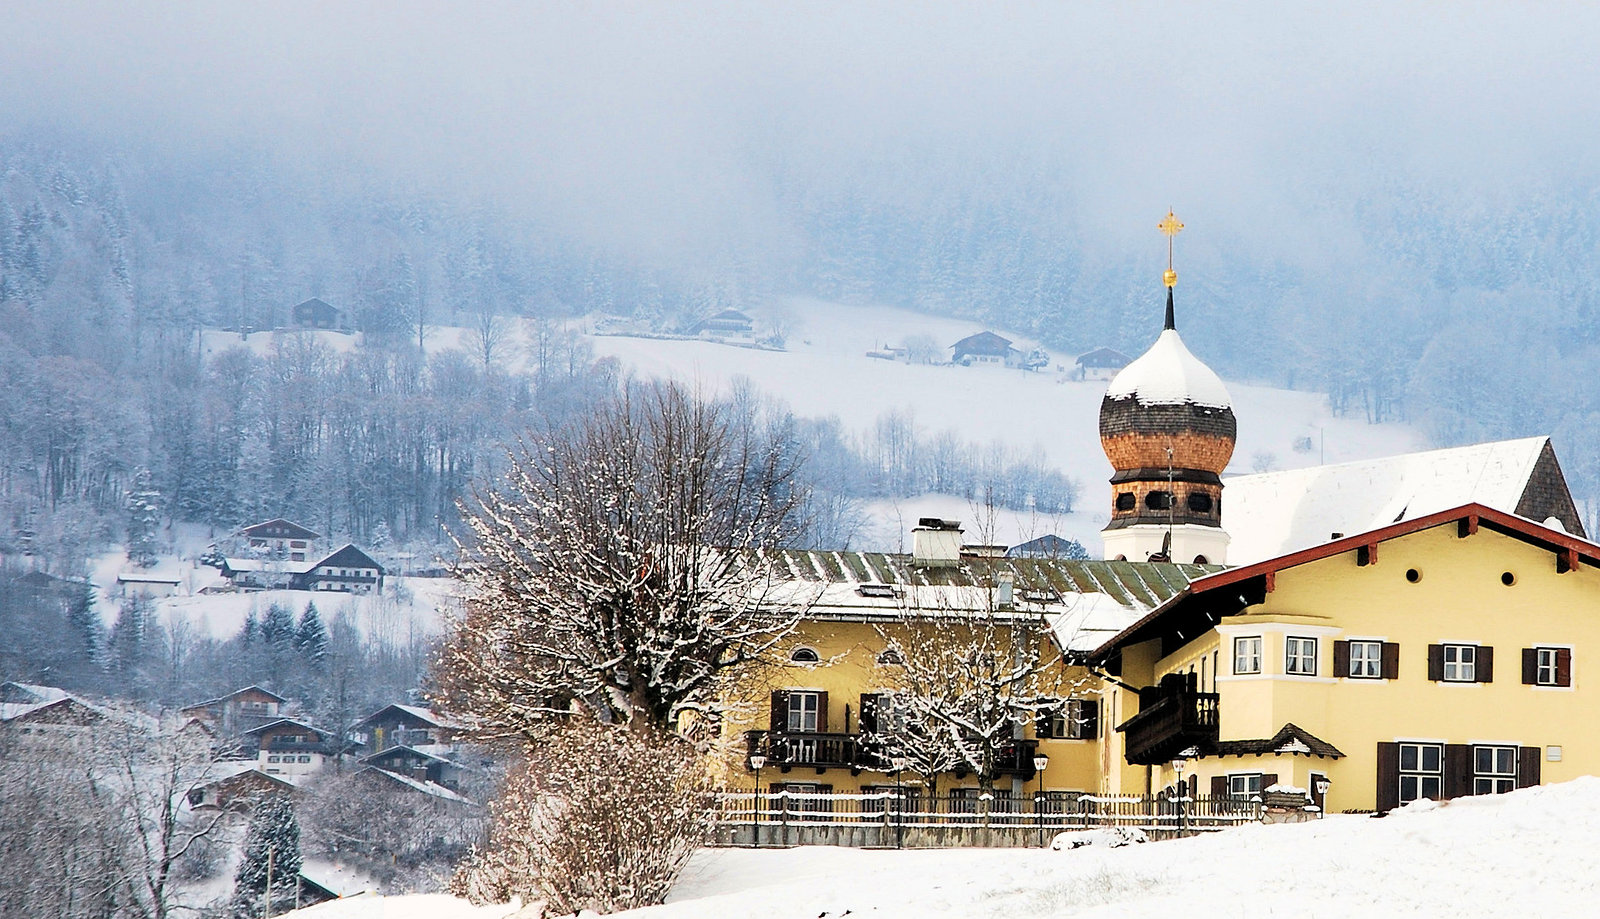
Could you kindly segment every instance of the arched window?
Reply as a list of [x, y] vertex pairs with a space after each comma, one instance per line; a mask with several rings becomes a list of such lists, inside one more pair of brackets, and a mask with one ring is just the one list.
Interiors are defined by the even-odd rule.
[[1203, 565], [1209, 563], [1207, 557], [1201, 553], [1194, 558], [1194, 564]]
[[887, 648], [878, 654], [876, 659], [878, 664], [887, 665], [899, 665], [903, 666], [904, 661], [900, 651], [895, 648]]
[[802, 646], [795, 649], [791, 654], [790, 661], [797, 663], [816, 663], [820, 661], [820, 657], [817, 651], [811, 648]]

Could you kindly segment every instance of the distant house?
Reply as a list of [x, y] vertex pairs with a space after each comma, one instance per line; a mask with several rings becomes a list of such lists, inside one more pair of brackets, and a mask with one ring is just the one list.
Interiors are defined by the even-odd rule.
[[122, 596], [131, 597], [139, 596], [155, 598], [176, 596], [179, 592], [182, 584], [182, 577], [171, 572], [133, 570], [119, 573], [117, 580], [117, 590]]
[[92, 744], [98, 731], [114, 721], [110, 713], [73, 696], [55, 689], [61, 696], [40, 702], [0, 702], [0, 757], [5, 746], [19, 744], [34, 748], [43, 747], [78, 749]]
[[16, 587], [34, 594], [46, 594], [68, 599], [81, 596], [84, 590], [91, 589], [93, 585], [86, 580], [63, 578], [38, 570], [34, 570], [18, 576], [12, 580], [12, 584]]
[[365, 734], [367, 749], [376, 754], [394, 746], [409, 746], [416, 747], [453, 744], [465, 729], [463, 725], [438, 715], [429, 709], [392, 703], [354, 725], [354, 732]]
[[221, 574], [237, 588], [262, 590], [271, 589], [302, 589], [297, 586], [318, 563], [301, 561], [282, 561], [267, 559], [226, 557], [221, 561]]
[[352, 544], [348, 544], [315, 564], [299, 580], [298, 589], [317, 591], [330, 591], [366, 593], [375, 589], [381, 593], [385, 571], [383, 566]]
[[1048, 534], [1011, 547], [1005, 553], [1006, 558], [1030, 558], [1071, 560], [1089, 558], [1086, 549], [1077, 541], [1060, 537], [1054, 534]]
[[251, 685], [223, 696], [180, 709], [180, 714], [199, 720], [225, 736], [240, 736], [253, 729], [280, 719], [282, 707], [289, 701], [283, 697], [257, 686]]
[[1022, 352], [1012, 346], [1012, 341], [989, 331], [984, 331], [962, 339], [950, 346], [953, 353], [952, 362], [960, 365], [989, 364], [1010, 367], [1020, 366], [1023, 357]]
[[1131, 358], [1116, 350], [1106, 347], [1099, 347], [1078, 356], [1075, 361], [1072, 375], [1075, 380], [1101, 380], [1108, 381], [1131, 362]]
[[318, 551], [317, 542], [323, 538], [321, 534], [282, 518], [278, 518], [243, 528], [238, 534], [253, 554], [272, 554], [291, 561], [305, 561]]
[[267, 775], [285, 777], [292, 780], [321, 771], [326, 763], [338, 755], [342, 745], [334, 734], [293, 719], [280, 719], [245, 732], [245, 736], [255, 742], [257, 749], [256, 764]]
[[187, 795], [187, 802], [192, 810], [248, 809], [254, 801], [269, 794], [295, 792], [297, 788], [293, 781], [281, 775], [270, 775], [260, 769], [256, 761], [235, 761], [216, 764], [217, 776], [190, 790]]
[[745, 313], [732, 309], [728, 309], [700, 321], [694, 328], [695, 334], [706, 339], [733, 339], [749, 341], [754, 339], [754, 320]]
[[442, 749], [427, 750], [406, 746], [392, 746], [382, 751], [360, 759], [362, 765], [451, 789], [459, 788], [462, 766], [452, 758], [441, 754], [449, 751]]
[[442, 804], [474, 806], [474, 802], [463, 796], [456, 790], [445, 786], [436, 782], [369, 765], [356, 773], [358, 779], [374, 783], [381, 783], [385, 790], [393, 790], [397, 787], [429, 796]]
[[309, 329], [344, 329], [349, 328], [342, 311], [317, 298], [311, 298], [292, 307], [292, 323], [295, 327]]

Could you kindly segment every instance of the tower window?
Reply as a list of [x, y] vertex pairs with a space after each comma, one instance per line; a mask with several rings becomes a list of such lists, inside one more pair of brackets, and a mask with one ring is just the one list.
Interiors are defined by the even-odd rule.
[[1134, 510], [1137, 505], [1137, 497], [1131, 492], [1123, 492], [1117, 494], [1115, 501], [1116, 510], [1121, 511], [1127, 511]]
[[1152, 510], [1168, 510], [1172, 505], [1172, 497], [1170, 493], [1163, 491], [1153, 491], [1147, 494], [1145, 501], [1146, 507]]
[[1213, 502], [1209, 494], [1202, 492], [1190, 492], [1187, 497], [1188, 508], [1191, 512], [1200, 513], [1208, 513], [1212, 510]]

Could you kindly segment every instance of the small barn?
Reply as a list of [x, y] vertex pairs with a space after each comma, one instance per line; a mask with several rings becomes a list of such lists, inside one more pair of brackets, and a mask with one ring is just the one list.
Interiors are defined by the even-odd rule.
[[1013, 346], [1012, 341], [988, 330], [963, 338], [950, 346], [953, 352], [952, 363], [964, 366], [983, 364], [1011, 367], [1020, 366], [1023, 357], [1022, 352]]
[[317, 298], [311, 298], [292, 307], [292, 323], [296, 328], [336, 330], [348, 328], [343, 311]]

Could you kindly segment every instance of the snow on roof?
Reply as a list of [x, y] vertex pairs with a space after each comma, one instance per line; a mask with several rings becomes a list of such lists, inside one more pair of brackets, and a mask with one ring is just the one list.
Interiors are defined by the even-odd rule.
[[319, 564], [318, 562], [296, 562], [268, 559], [226, 557], [224, 561], [227, 568], [231, 570], [243, 572], [252, 571], [268, 571], [298, 574], [309, 572]]
[[1106, 392], [1107, 398], [1116, 399], [1136, 396], [1141, 404], [1192, 404], [1227, 408], [1232, 406], [1231, 397], [1219, 376], [1187, 349], [1175, 329], [1165, 329], [1148, 351], [1128, 365], [1113, 378]]
[[429, 781], [424, 781], [375, 767], [369, 766], [363, 770], [385, 777], [422, 793], [443, 799], [466, 804], [475, 803], [461, 795], [439, 784]]
[[1222, 525], [1229, 535], [1228, 562], [1232, 565], [1250, 564], [1327, 542], [1335, 532], [1350, 535], [1475, 502], [1514, 514], [1548, 438], [1532, 437], [1338, 464], [1225, 478]]
[[[51, 686], [11, 681], [0, 685], [0, 697], [12, 697], [13, 701], [24, 701], [30, 704], [54, 701], [66, 698], [71, 695], [64, 690]], [[17, 696], [26, 697], [20, 700], [16, 699]]]

